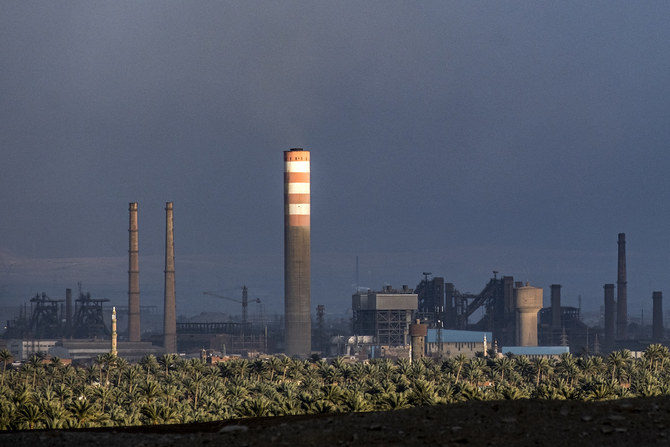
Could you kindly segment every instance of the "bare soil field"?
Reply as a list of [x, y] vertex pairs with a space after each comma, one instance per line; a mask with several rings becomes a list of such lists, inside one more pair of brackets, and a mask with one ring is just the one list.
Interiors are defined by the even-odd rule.
[[359, 446], [444, 446], [461, 445], [484, 446], [573, 446], [580, 445], [603, 446], [629, 446], [670, 445], [670, 397], [619, 400], [600, 402], [520, 400], [514, 401], [474, 402], [407, 409], [390, 412], [335, 414], [311, 416], [279, 417], [234, 420], [196, 424], [72, 430], [43, 430], [0, 433], [0, 446], [25, 447], [50, 446], [75, 447], [96, 445], [155, 446]]

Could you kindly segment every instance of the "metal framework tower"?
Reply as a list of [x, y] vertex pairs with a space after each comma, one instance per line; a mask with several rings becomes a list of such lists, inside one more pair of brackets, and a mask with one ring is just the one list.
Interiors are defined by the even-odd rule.
[[285, 351], [287, 355], [305, 357], [311, 355], [310, 275], [311, 270], [310, 253], [310, 152], [297, 148], [284, 152], [284, 202], [285, 206], [284, 221], [285, 225], [284, 238], [285, 326]]

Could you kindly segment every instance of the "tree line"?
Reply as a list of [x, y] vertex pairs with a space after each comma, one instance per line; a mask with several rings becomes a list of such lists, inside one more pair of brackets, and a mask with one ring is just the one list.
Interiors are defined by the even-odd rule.
[[647, 347], [640, 359], [634, 359], [628, 350], [615, 351], [606, 356], [574, 356], [566, 353], [557, 358], [530, 358], [523, 356], [483, 357], [467, 358], [463, 355], [443, 360], [424, 359], [411, 363], [404, 358], [394, 363], [384, 358], [360, 363], [348, 363], [342, 358], [312, 361], [278, 357], [254, 360], [239, 358], [211, 365], [199, 359], [183, 359], [174, 354], [148, 355], [135, 365], [110, 354], [99, 356], [87, 367], [68, 366], [55, 357], [46, 362], [37, 355], [19, 367], [11, 367], [12, 355], [6, 350], [0, 351], [0, 430], [47, 428], [51, 429], [201, 422], [246, 417], [394, 410], [416, 406], [448, 404], [473, 400], [532, 399], [562, 399], [599, 400], [654, 396], [670, 393], [670, 353], [664, 345], [656, 344]]

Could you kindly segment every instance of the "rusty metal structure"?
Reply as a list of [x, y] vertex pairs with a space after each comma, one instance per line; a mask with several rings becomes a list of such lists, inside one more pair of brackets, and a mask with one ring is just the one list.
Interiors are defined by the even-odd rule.
[[93, 338], [110, 337], [110, 332], [105, 323], [103, 313], [103, 303], [110, 301], [105, 298], [92, 298], [90, 293], [83, 293], [80, 286], [79, 296], [75, 301], [74, 328], [71, 334], [73, 338]]
[[34, 337], [40, 339], [54, 337], [63, 332], [63, 325], [60, 316], [62, 313], [62, 304], [64, 300], [60, 299], [51, 299], [44, 292], [41, 295], [37, 294], [30, 299], [31, 307], [31, 314], [29, 322], [29, 332]]
[[308, 357], [311, 353], [311, 312], [310, 296], [311, 278], [310, 241], [310, 152], [298, 147], [284, 152], [284, 263], [285, 353], [290, 356]]

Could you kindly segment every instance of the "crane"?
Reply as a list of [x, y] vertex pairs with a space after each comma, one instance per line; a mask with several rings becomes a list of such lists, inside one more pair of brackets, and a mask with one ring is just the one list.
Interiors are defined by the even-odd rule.
[[[248, 311], [247, 313], [248, 303], [248, 296], [247, 287], [243, 285], [242, 292], [242, 300], [237, 299], [218, 294], [208, 291], [204, 291], [203, 294], [206, 295], [228, 300], [242, 304], [242, 319], [243, 323], [247, 323], [247, 319]], [[260, 304], [261, 302], [259, 298], [253, 299], [253, 302]]]

